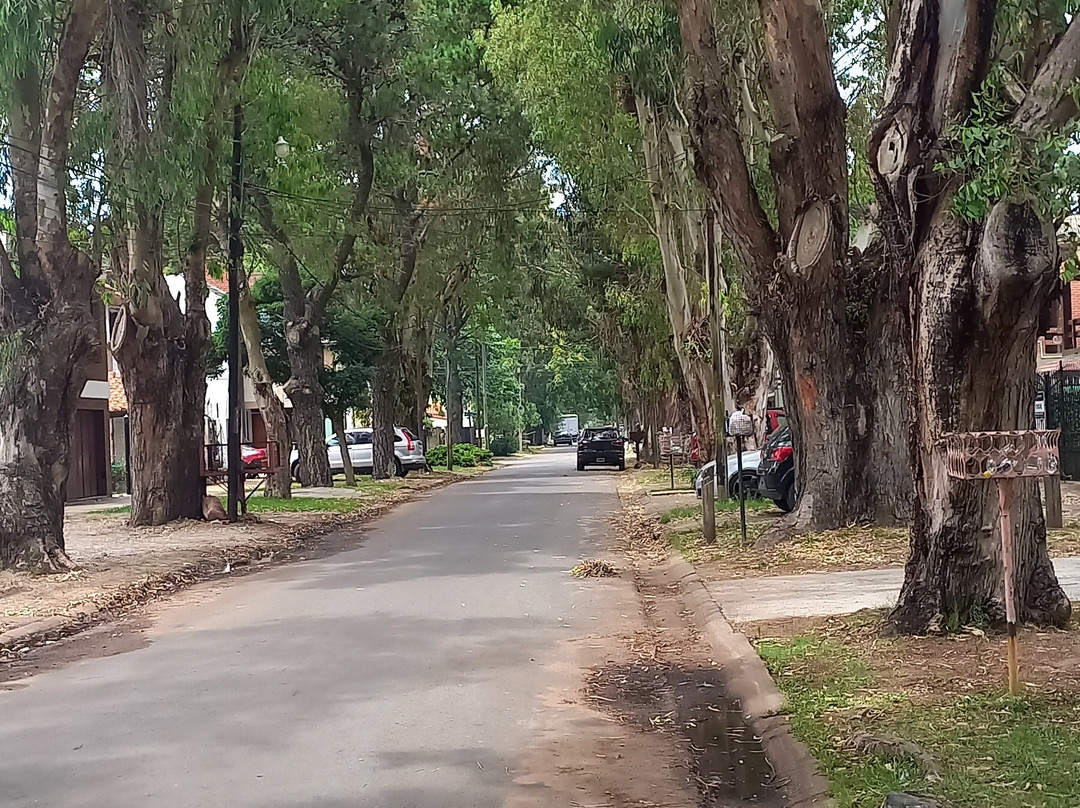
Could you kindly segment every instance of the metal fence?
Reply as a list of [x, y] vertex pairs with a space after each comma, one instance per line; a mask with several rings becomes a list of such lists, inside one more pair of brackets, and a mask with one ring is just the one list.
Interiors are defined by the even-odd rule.
[[1080, 370], [1058, 370], [1041, 374], [1040, 399], [1036, 405], [1036, 421], [1045, 418], [1045, 429], [1061, 429], [1060, 448], [1061, 472], [1064, 479], [1080, 480]]

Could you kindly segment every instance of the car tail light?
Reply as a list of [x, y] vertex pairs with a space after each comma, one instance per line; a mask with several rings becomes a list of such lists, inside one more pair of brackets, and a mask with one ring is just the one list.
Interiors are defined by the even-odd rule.
[[773, 450], [771, 454], [771, 459], [777, 462], [782, 462], [793, 456], [793, 446], [780, 446]]
[[623, 446], [624, 442], [624, 440], [620, 438], [614, 441], [614, 445], [619, 446]]
[[411, 453], [414, 448], [414, 443], [411, 434], [407, 431], [402, 431], [406, 439], [407, 451]]

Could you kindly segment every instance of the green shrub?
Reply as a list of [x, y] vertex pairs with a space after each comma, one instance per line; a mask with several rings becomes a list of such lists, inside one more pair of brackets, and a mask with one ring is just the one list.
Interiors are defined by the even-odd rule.
[[119, 460], [113, 460], [111, 466], [111, 493], [116, 494], [125, 493], [127, 488], [127, 472], [125, 463]]
[[499, 436], [492, 439], [490, 443], [490, 448], [493, 455], [499, 457], [506, 457], [514, 454], [519, 451], [520, 447], [519, 439], [516, 435], [511, 437]]
[[[453, 448], [454, 465], [460, 467], [474, 467], [478, 465], [490, 465], [493, 456], [490, 451], [475, 446], [471, 444], [455, 444]], [[447, 448], [444, 443], [427, 449], [426, 456], [430, 466], [447, 467]]]

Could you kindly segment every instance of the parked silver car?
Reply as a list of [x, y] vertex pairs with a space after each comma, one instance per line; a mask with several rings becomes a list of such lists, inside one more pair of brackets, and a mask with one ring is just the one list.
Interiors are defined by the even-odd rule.
[[[755, 495], [757, 490], [758, 474], [758, 467], [760, 460], [760, 450], [742, 452], [742, 474], [741, 483], [748, 497]], [[727, 457], [727, 472], [728, 488], [732, 497], [737, 497], [739, 493], [740, 482], [738, 467], [738, 454], [732, 454]], [[711, 472], [715, 465], [715, 461], [706, 464], [699, 469], [695, 477], [694, 486], [697, 497], [702, 497], [702, 481], [707, 470]]]
[[[427, 465], [423, 443], [406, 428], [395, 427], [394, 463], [397, 476], [404, 477], [409, 471], [426, 469]], [[345, 435], [353, 468], [356, 473], [370, 474], [373, 468], [372, 430], [368, 428], [347, 431]], [[344, 465], [337, 437], [332, 435], [327, 441], [328, 458], [331, 470], [335, 474], [344, 473]], [[299, 479], [299, 453], [295, 448], [290, 457], [290, 469], [294, 479]]]

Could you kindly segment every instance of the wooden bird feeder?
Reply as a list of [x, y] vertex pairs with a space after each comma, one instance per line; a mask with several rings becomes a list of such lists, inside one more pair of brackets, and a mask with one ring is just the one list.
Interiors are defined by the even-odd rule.
[[1060, 470], [1059, 447], [1060, 430], [1013, 431], [957, 433], [945, 435], [948, 474], [955, 478], [970, 480], [992, 479], [997, 481], [1008, 641], [1008, 674], [1010, 694], [1019, 695], [1017, 633], [1017, 618], [1014, 587], [1015, 569], [1012, 526], [1012, 502], [1015, 479], [1023, 477], [1044, 477], [1058, 475]]

